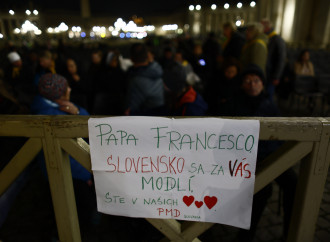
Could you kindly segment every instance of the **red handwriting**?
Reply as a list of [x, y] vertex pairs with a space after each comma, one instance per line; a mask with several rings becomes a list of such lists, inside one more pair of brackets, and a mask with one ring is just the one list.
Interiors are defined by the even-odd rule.
[[[229, 161], [229, 168], [230, 174], [233, 178], [234, 175], [236, 178], [237, 174], [241, 177], [243, 177], [243, 171], [244, 173], [244, 178], [250, 178], [251, 176], [251, 171], [246, 168], [250, 165], [247, 163], [243, 165], [243, 162], [240, 162], [237, 167], [237, 169], [236, 167], [237, 163], [238, 160], [235, 160], [235, 162], [232, 166], [232, 161]], [[241, 159], [243, 160], [243, 161], [247, 159], [245, 158]], [[236, 171], [235, 172], [235, 167], [236, 169]]]
[[178, 209], [171, 209], [157, 208], [159, 215], [159, 216], [163, 215], [168, 216], [175, 217], [175, 218], [180, 216], [181, 213], [180, 212]]

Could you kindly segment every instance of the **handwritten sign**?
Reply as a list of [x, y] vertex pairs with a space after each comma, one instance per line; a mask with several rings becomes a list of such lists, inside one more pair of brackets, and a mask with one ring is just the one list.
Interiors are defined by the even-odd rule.
[[230, 225], [242, 228], [249, 229], [250, 225], [255, 176], [255, 171], [259, 134], [259, 121], [253, 120], [230, 120], [213, 118], [175, 119], [148, 117], [116, 117], [112, 118], [91, 118], [88, 123], [91, 152], [92, 166], [95, 181], [98, 209], [101, 213], [134, 217], [159, 218], [212, 222]]

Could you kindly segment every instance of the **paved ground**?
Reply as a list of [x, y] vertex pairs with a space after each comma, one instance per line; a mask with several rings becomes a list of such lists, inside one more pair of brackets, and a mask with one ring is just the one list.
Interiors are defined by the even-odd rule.
[[[7, 219], [0, 229], [0, 241], [7, 242], [27, 241], [36, 242], [41, 242], [48, 241], [53, 242], [57, 241], [56, 227], [49, 193], [48, 184], [38, 169], [32, 170], [30, 179], [16, 199], [14, 203]], [[159, 232], [143, 219], [134, 219], [122, 217], [100, 215], [93, 218], [91, 226], [83, 227], [81, 230], [83, 241], [159, 241], [163, 236]], [[257, 232], [254, 241], [257, 242], [261, 241], [276, 242], [284, 241], [282, 237], [283, 219], [283, 211], [279, 210], [278, 205], [278, 199], [279, 195], [278, 186], [274, 183], [272, 196], [269, 200], [267, 207], [258, 225]], [[316, 242], [326, 242], [330, 241], [330, 173], [329, 171], [319, 213], [314, 240]], [[219, 241], [230, 242], [235, 241], [239, 229], [228, 226], [220, 225], [215, 225], [199, 238], [203, 241]], [[283, 116], [290, 112], [291, 116], [308, 116], [304, 107], [293, 114], [288, 108], [290, 104], [285, 102], [281, 105], [283, 112]], [[319, 108], [313, 111], [317, 116], [321, 109]], [[309, 116], [314, 115], [309, 113]]]

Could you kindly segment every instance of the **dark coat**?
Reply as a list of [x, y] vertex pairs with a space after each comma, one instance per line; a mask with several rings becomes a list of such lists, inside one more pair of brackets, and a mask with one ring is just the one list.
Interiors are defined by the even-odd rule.
[[275, 34], [269, 38], [268, 45], [268, 53], [266, 70], [267, 72], [267, 78], [269, 81], [276, 80], [280, 80], [281, 77], [283, 73], [286, 62], [286, 46], [284, 41], [279, 35]]
[[21, 104], [30, 106], [32, 102], [33, 98], [36, 94], [37, 93], [37, 89], [35, 85], [33, 83], [33, 72], [28, 68], [24, 65], [20, 68], [16, 68], [11, 65], [6, 69], [5, 74], [5, 84], [6, 82], [8, 88], [19, 102]]
[[217, 82], [213, 91], [213, 96], [216, 97], [215, 100], [215, 114], [221, 116], [227, 116], [232, 114], [232, 106], [231, 106], [233, 102], [237, 97], [239, 92], [240, 92], [240, 76], [238, 75], [232, 79], [231, 80], [227, 80], [224, 75], [225, 74], [221, 74], [221, 77], [220, 77], [218, 82]]
[[[263, 91], [258, 97], [251, 97], [247, 95], [242, 91], [241, 91], [234, 103], [233, 107], [233, 111], [232, 116], [259, 117], [276, 117], [280, 114], [279, 110], [275, 104], [271, 101], [267, 95]], [[258, 156], [257, 160], [260, 161], [267, 157], [271, 153], [279, 147], [280, 143], [276, 141], [259, 141]]]
[[237, 32], [234, 32], [231, 37], [224, 49], [223, 52], [223, 56], [224, 58], [228, 58], [232, 57], [238, 59], [240, 58], [241, 52], [245, 42], [245, 39], [243, 35]]
[[128, 70], [128, 84], [127, 105], [129, 109], [133, 112], [145, 112], [149, 110], [156, 109], [164, 105], [164, 86], [162, 78], [163, 71], [160, 65], [156, 62], [151, 62], [148, 66], [132, 67]]
[[100, 84], [95, 95], [93, 112], [97, 115], [122, 115], [124, 112], [124, 107], [126, 91], [126, 81], [124, 73], [119, 66], [115, 68], [111, 67], [106, 68], [105, 75], [103, 80]]
[[82, 76], [79, 73], [80, 79], [79, 81], [75, 81], [72, 76], [68, 73], [67, 73], [63, 76], [65, 76], [71, 89], [71, 95], [70, 93], [71, 101], [74, 103], [78, 105], [84, 107], [82, 108], [87, 108], [87, 100], [88, 86], [87, 79]]

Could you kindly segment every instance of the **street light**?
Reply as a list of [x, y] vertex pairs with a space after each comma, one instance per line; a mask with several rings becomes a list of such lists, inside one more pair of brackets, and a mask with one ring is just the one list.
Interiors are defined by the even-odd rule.
[[250, 4], [251, 7], [255, 7], [256, 6], [256, 2], [254, 1], [253, 0]]
[[212, 4], [211, 7], [212, 10], [214, 10], [218, 7], [217, 6], [216, 4]]
[[36, 15], [38, 15], [38, 11], [37, 10], [33, 10], [33, 14]]
[[224, 3], [224, 8], [227, 9], [228, 9], [230, 5], [227, 3], [225, 5]]
[[12, 15], [16, 14], [15, 13], [13, 10], [9, 10], [9, 14]]
[[190, 11], [193, 11], [194, 10], [194, 6], [192, 5], [190, 5], [189, 8]]
[[201, 10], [201, 5], [196, 5], [196, 9], [197, 11]]
[[30, 16], [31, 12], [30, 10], [26, 10], [25, 12], [28, 16], [29, 14]]
[[240, 2], [238, 3], [237, 4], [237, 8], [242, 8], [242, 3]]

